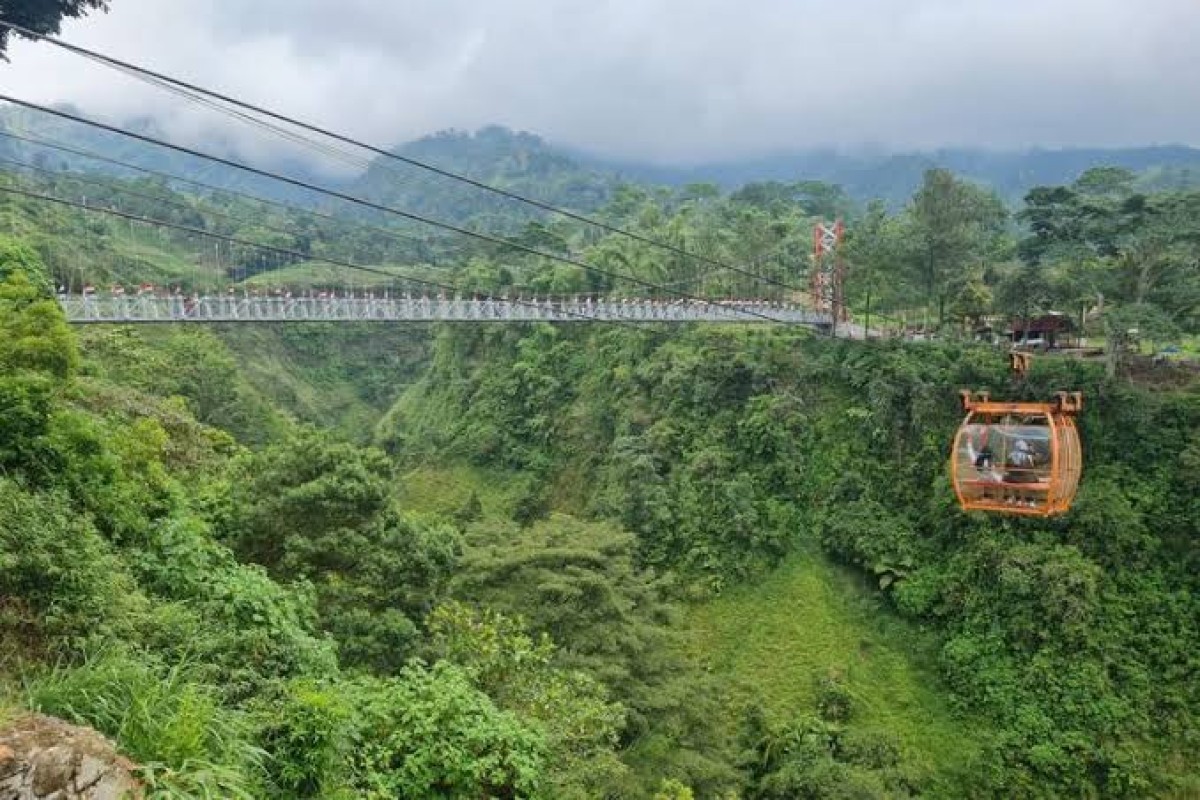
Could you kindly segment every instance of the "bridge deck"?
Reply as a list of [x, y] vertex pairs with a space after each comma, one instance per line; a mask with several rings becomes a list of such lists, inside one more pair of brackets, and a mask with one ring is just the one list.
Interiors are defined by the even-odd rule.
[[534, 299], [522, 300], [407, 297], [225, 297], [60, 295], [58, 299], [70, 324], [115, 323], [126, 324], [161, 323], [299, 322], [308, 321], [339, 322], [387, 321], [406, 322], [506, 322], [539, 321], [572, 322], [601, 321], [639, 323], [763, 323], [770, 322], [825, 328], [830, 326], [830, 316], [789, 304], [765, 301], [732, 301], [713, 304], [635, 299]]

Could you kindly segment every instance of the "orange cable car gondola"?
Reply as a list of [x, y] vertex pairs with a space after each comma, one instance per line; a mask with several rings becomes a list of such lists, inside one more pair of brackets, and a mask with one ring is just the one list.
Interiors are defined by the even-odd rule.
[[[952, 482], [962, 510], [1045, 517], [1068, 512], [1077, 490], [1082, 470], [1082, 452], [1075, 418], [1083, 403], [1079, 392], [1059, 392], [1053, 403], [992, 402], [987, 393], [974, 394], [964, 389], [960, 394], [967, 415], [957, 433], [951, 457]], [[1028, 369], [1028, 354], [1012, 353], [1011, 360], [1013, 371], [1020, 376]]]

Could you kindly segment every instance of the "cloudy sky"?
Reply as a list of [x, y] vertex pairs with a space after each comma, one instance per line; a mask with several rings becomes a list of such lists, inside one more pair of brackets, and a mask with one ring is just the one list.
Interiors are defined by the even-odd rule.
[[[1200, 143], [1200, 0], [404, 0], [112, 0], [112, 13], [66, 24], [67, 39], [387, 146], [434, 131], [498, 123], [540, 134], [553, 141], [622, 158], [678, 164], [737, 158], [813, 146], [915, 148], [965, 144], [995, 147]], [[167, 96], [45, 45], [14, 41], [8, 65], [0, 64], [0, 86], [5, 93], [44, 102], [68, 102], [110, 118], [155, 114], [177, 135], [194, 140], [231, 124], [181, 108]]]

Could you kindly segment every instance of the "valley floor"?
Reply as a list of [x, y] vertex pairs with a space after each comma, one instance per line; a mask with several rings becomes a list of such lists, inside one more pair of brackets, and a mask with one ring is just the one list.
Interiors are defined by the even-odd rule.
[[[851, 696], [850, 730], [880, 735], [902, 744], [902, 760], [932, 795], [950, 797], [962, 782], [955, 777], [968, 769], [988, 735], [987, 723], [958, 714], [951, 706], [936, 670], [936, 637], [897, 617], [859, 574], [834, 563], [815, 546], [797, 552], [761, 579], [729, 589], [718, 597], [688, 606], [682, 618], [682, 640], [688, 657], [730, 689], [723, 722], [734, 737], [740, 710], [746, 703], [758, 702], [769, 722], [778, 724], [800, 715], [816, 716], [821, 678], [832, 677]], [[485, 516], [506, 518], [520, 489], [521, 476], [457, 465], [414, 469], [402, 478], [405, 506], [416, 512], [450, 514], [467, 503], [473, 492], [479, 499]]]
[[781, 723], [791, 715], [816, 714], [820, 679], [831, 677], [846, 688], [852, 700], [849, 727], [888, 736], [904, 743], [903, 760], [911, 768], [948, 792], [952, 775], [966, 768], [978, 751], [986, 729], [954, 712], [948, 703], [936, 672], [933, 637], [896, 618], [855, 574], [836, 565], [818, 552], [798, 552], [761, 581], [734, 588], [713, 601], [691, 607], [686, 617], [687, 641], [692, 656], [712, 671], [732, 682], [736, 701], [760, 701], [769, 720]]

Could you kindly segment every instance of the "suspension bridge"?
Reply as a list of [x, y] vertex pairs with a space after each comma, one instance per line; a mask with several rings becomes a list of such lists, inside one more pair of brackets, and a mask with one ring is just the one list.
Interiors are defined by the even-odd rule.
[[[761, 299], [713, 299], [663, 286], [646, 277], [622, 273], [578, 255], [545, 250], [513, 238], [433, 218], [325, 186], [81, 116], [70, 111], [0, 94], [0, 100], [36, 113], [199, 160], [349, 207], [462, 237], [510, 253], [568, 265], [651, 297], [464, 297], [461, 287], [428, 279], [406, 278], [429, 294], [355, 292], [344, 288], [319, 292], [279, 290], [264, 296], [252, 291], [196, 288], [136, 293], [59, 290], [58, 301], [71, 324], [202, 324], [296, 322], [360, 323], [365, 322], [452, 322], [765, 323], [803, 326], [846, 337], [865, 338], [871, 332], [849, 321], [842, 290], [844, 267], [840, 259], [841, 222], [817, 235], [812, 284], [806, 287], [624, 227], [522, 195], [187, 82], [2, 21], [1, 26], [65, 50], [200, 105], [364, 170], [378, 168], [405, 177], [393, 164], [425, 171], [438, 177], [671, 255], [707, 267], [710, 275], [725, 273], [784, 291], [783, 297], [813, 296], [812, 305]], [[184, 224], [155, 216], [144, 216], [63, 196], [52, 182], [53, 192], [0, 184], [0, 193], [126, 220], [130, 225], [141, 224], [214, 241], [218, 251], [221, 244], [282, 256], [295, 263], [312, 262], [396, 280], [396, 276], [377, 268], [219, 232], [208, 224]], [[3, 136], [155, 176], [171, 184], [186, 183], [228, 194], [228, 190], [53, 142], [2, 132]], [[240, 198], [324, 219], [345, 221], [321, 211], [234, 191]], [[158, 205], [181, 206], [177, 199], [145, 195], [136, 189], [106, 185], [103, 189]], [[360, 220], [348, 224], [389, 238], [421, 241], [410, 235]], [[56, 178], [61, 171], [4, 158], [15, 167]], [[231, 216], [209, 208], [208, 213], [227, 220]]]
[[[616, 299], [609, 297], [538, 298], [475, 298], [322, 293], [303, 296], [110, 295], [60, 293], [57, 298], [70, 324], [249, 323], [284, 322], [531, 322], [700, 323], [772, 323], [806, 326], [822, 330], [832, 328], [832, 316], [786, 302], [758, 300], [732, 300], [713, 302], [682, 300], [669, 301], [640, 298]], [[848, 325], [843, 334], [854, 335]]]

